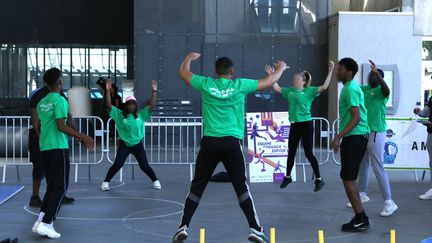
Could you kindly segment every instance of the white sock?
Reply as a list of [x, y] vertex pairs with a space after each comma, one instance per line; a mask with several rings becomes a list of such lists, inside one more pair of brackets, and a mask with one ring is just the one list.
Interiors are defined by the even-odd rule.
[[385, 200], [384, 204], [385, 203], [387, 205], [393, 204], [393, 201], [391, 200]]
[[44, 212], [40, 212], [39, 217], [38, 215], [38, 220], [36, 221], [40, 221], [39, 222], [43, 220], [43, 218], [45, 215], [45, 213]]

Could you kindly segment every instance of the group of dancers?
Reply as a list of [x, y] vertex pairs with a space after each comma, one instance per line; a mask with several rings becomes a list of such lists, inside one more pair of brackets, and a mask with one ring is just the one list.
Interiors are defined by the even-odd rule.
[[[244, 134], [245, 97], [251, 93], [271, 88], [288, 100], [291, 126], [288, 145], [289, 149], [286, 175], [280, 187], [285, 188], [292, 182], [291, 173], [299, 141], [303, 141], [306, 156], [312, 166], [315, 177], [315, 192], [320, 190], [326, 185], [320, 174], [318, 162], [313, 153], [313, 127], [311, 115], [311, 106], [314, 99], [329, 87], [335, 66], [337, 79], [344, 84], [339, 101], [339, 112], [340, 122], [339, 131], [332, 144], [332, 148], [341, 154], [341, 170], [340, 175], [349, 201], [348, 206], [353, 208], [355, 215], [349, 223], [342, 225], [341, 230], [347, 232], [356, 232], [366, 230], [370, 227], [368, 218], [361, 204], [368, 201], [367, 191], [369, 166], [371, 166], [378, 180], [384, 201], [384, 207], [380, 216], [391, 216], [399, 207], [392, 201], [389, 181], [383, 166], [382, 155], [386, 127], [385, 120], [386, 104], [391, 93], [383, 78], [385, 74], [371, 61], [371, 71], [368, 78], [368, 86], [359, 86], [353, 79], [359, 69], [356, 61], [351, 58], [343, 58], [336, 65], [330, 60], [327, 78], [321, 86], [312, 86], [312, 75], [305, 71], [294, 74], [293, 87], [280, 87], [277, 83], [284, 71], [289, 68], [284, 61], [278, 61], [272, 66], [264, 67], [267, 75], [260, 80], [241, 78], [232, 79], [235, 74], [233, 61], [225, 56], [217, 59], [215, 63], [216, 78], [206, 77], [195, 74], [190, 71], [191, 62], [200, 58], [200, 53], [190, 53], [185, 58], [180, 69], [180, 77], [201, 95], [202, 103], [203, 135], [195, 166], [195, 173], [185, 203], [179, 228], [173, 237], [172, 243], [182, 243], [188, 238], [188, 229], [193, 215], [198, 206], [204, 191], [218, 163], [222, 162], [228, 173], [238, 198], [239, 204], [247, 219], [250, 230], [248, 241], [259, 243], [269, 242], [259, 221], [247, 181], [244, 154], [241, 142]], [[45, 173], [47, 184], [47, 190], [43, 199], [39, 216], [33, 227], [33, 232], [53, 239], [62, 236], [54, 229], [53, 225], [68, 186], [69, 163], [67, 134], [84, 142], [88, 149], [93, 149], [94, 144], [92, 138], [80, 133], [75, 130], [69, 114], [67, 101], [61, 94], [62, 83], [60, 70], [53, 68], [46, 71], [43, 78], [46, 85], [44, 93], [37, 102], [31, 102], [33, 109], [31, 113], [34, 137], [38, 138], [38, 143], [41, 156], [37, 160], [43, 167], [39, 176], [33, 176], [40, 181]], [[126, 102], [121, 108], [111, 105], [110, 92], [112, 85], [109, 80], [106, 84], [105, 100], [108, 112], [115, 123], [120, 139], [120, 143], [114, 163], [110, 168], [100, 189], [109, 191], [109, 182], [122, 167], [128, 155], [132, 153], [137, 159], [141, 169], [152, 180], [154, 189], [161, 189], [161, 185], [155, 173], [148, 163], [142, 142], [144, 134], [144, 121], [149, 118], [156, 99], [157, 83], [152, 81], [152, 96], [149, 105], [142, 109], [138, 109], [136, 99], [132, 96], [126, 98]], [[31, 202], [37, 195], [39, 190], [35, 190]], [[35, 169], [37, 165], [32, 157]]]

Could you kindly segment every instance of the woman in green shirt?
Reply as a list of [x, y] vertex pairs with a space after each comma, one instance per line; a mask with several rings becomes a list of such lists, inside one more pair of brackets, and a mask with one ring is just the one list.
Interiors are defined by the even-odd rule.
[[[313, 135], [314, 131], [312, 118], [311, 115], [311, 106], [314, 99], [328, 88], [334, 67], [334, 64], [331, 60], [329, 64], [328, 74], [324, 84], [318, 87], [311, 86], [312, 78], [310, 73], [306, 71], [301, 72], [294, 75], [293, 86], [287, 88], [283, 87], [281, 88], [276, 82], [273, 87], [275, 91], [282, 94], [282, 96], [288, 100], [289, 108], [288, 107], [289, 119], [291, 124], [288, 145], [288, 154], [286, 175], [279, 188], [285, 188], [288, 184], [292, 182], [291, 173], [294, 164], [297, 148], [301, 139], [303, 140], [303, 143], [305, 154], [311, 165], [316, 179], [314, 191], [320, 191], [325, 184], [320, 175], [318, 162], [313, 153]], [[267, 65], [266, 69], [267, 73], [271, 73], [273, 69]]]
[[122, 106], [123, 110], [111, 105], [110, 91], [112, 87], [112, 83], [108, 79], [106, 86], [105, 98], [107, 109], [112, 120], [115, 122], [117, 131], [120, 138], [120, 142], [114, 163], [113, 164], [108, 171], [105, 179], [101, 186], [102, 191], [110, 190], [109, 185], [110, 181], [118, 171], [122, 168], [127, 157], [131, 154], [135, 156], [141, 169], [152, 180], [154, 189], [161, 189], [161, 185], [156, 176], [153, 170], [149, 165], [142, 141], [144, 136], [144, 121], [149, 119], [151, 115], [150, 112], [151, 112], [156, 100], [157, 82], [153, 80], [152, 83], [152, 97], [149, 105], [142, 109], [138, 110], [135, 97], [131, 96], [127, 97], [124, 105]]

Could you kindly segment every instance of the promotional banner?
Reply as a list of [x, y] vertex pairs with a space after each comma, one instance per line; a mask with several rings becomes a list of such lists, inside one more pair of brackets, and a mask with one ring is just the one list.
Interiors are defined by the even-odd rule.
[[383, 161], [386, 168], [401, 168], [406, 169], [425, 168], [429, 168], [429, 159], [426, 147], [426, 142], [427, 136], [426, 127], [420, 123], [414, 120], [392, 118], [387, 120], [387, 131], [385, 145], [383, 155]]
[[[262, 113], [247, 113], [246, 124], [247, 130], [248, 152], [248, 156], [247, 160], [249, 164], [250, 182], [281, 182], [285, 174], [288, 149], [288, 141], [290, 126], [287, 112], [264, 112]], [[295, 182], [296, 176], [295, 165], [292, 171], [292, 178]]]

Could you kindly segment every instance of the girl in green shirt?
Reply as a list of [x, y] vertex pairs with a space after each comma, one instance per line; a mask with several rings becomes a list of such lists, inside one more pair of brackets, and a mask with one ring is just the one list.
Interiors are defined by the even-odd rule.
[[[310, 73], [306, 71], [301, 72], [294, 75], [293, 83], [293, 87], [280, 87], [276, 82], [273, 87], [275, 91], [279, 93], [288, 100], [289, 108], [288, 107], [289, 119], [291, 125], [289, 134], [287, 168], [286, 175], [279, 188], [285, 188], [288, 184], [292, 182], [291, 173], [294, 163], [298, 145], [302, 138], [305, 154], [311, 165], [316, 179], [314, 191], [320, 191], [325, 184], [320, 175], [318, 162], [313, 153], [313, 136], [314, 132], [313, 123], [311, 115], [311, 106], [314, 99], [328, 88], [334, 67], [334, 64], [331, 60], [329, 64], [328, 74], [324, 84], [318, 87], [311, 86], [312, 78]], [[270, 73], [274, 71], [270, 66], [266, 66], [266, 72]]]
[[154, 189], [161, 189], [161, 185], [156, 176], [153, 170], [149, 165], [142, 141], [144, 136], [144, 121], [149, 119], [151, 115], [150, 113], [156, 101], [157, 82], [153, 80], [152, 83], [152, 97], [149, 105], [142, 109], [138, 110], [135, 97], [131, 96], [127, 97], [124, 105], [123, 106], [123, 110], [111, 105], [110, 91], [112, 87], [112, 83], [109, 79], [106, 83], [106, 87], [105, 98], [107, 109], [110, 115], [111, 119], [115, 122], [117, 131], [120, 138], [120, 142], [114, 163], [113, 164], [108, 171], [105, 179], [101, 186], [102, 191], [110, 190], [109, 185], [110, 181], [118, 171], [122, 168], [127, 157], [131, 154], [135, 156], [142, 171], [152, 180]]

